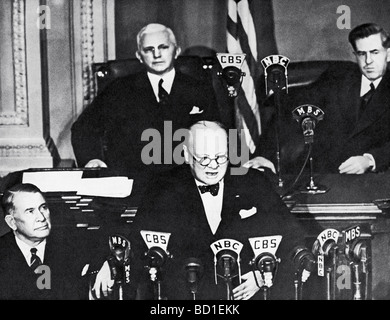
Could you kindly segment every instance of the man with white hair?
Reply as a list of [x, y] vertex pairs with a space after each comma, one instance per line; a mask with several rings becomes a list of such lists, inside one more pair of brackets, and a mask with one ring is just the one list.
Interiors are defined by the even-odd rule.
[[[96, 97], [92, 104], [85, 109], [72, 127], [72, 144], [76, 158], [78, 167], [109, 167], [129, 176], [137, 175], [142, 180], [136, 180], [136, 187], [140, 186], [153, 174], [170, 168], [176, 164], [165, 159], [172, 159], [172, 151], [179, 142], [173, 141], [172, 149], [164, 150], [165, 135], [172, 142], [172, 133], [179, 129], [188, 127], [192, 123], [200, 119], [219, 120], [217, 105], [212, 85], [193, 78], [180, 72], [175, 66], [175, 62], [182, 51], [171, 29], [161, 24], [152, 23], [142, 28], [137, 35], [137, 41], [138, 49], [135, 55], [145, 67], [146, 71], [130, 75], [115, 81]], [[150, 143], [151, 136], [143, 136], [146, 129], [154, 129], [161, 134], [160, 150], [153, 150], [158, 153], [152, 163], [147, 163], [141, 157], [143, 149]]]

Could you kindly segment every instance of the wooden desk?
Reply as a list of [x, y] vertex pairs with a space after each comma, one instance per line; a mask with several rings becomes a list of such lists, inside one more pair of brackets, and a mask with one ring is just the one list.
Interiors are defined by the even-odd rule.
[[[302, 222], [306, 229], [309, 249], [319, 233], [324, 229], [333, 228], [340, 232], [355, 225], [361, 225], [363, 232], [362, 236], [366, 238], [370, 246], [371, 269], [372, 273], [371, 294], [372, 299], [390, 299], [390, 210], [390, 172], [383, 173], [371, 173], [363, 175], [346, 175], [332, 174], [314, 176], [314, 182], [318, 185], [323, 185], [329, 188], [328, 192], [321, 194], [309, 194], [295, 193], [292, 198], [285, 201], [292, 211]], [[302, 188], [309, 180], [305, 177], [296, 189]], [[286, 187], [292, 181], [291, 177], [286, 177]]]
[[[323, 175], [315, 176], [315, 182], [329, 187], [329, 192], [314, 195], [296, 193], [285, 202], [290, 208], [292, 213], [300, 219], [305, 228], [307, 242], [307, 246], [310, 250], [315, 239], [322, 230], [329, 228], [333, 228], [340, 231], [355, 225], [360, 225], [370, 247], [371, 276], [370, 295], [373, 299], [390, 299], [390, 201], [386, 200], [390, 198], [390, 172], [385, 173], [358, 175]], [[124, 199], [115, 199], [78, 196], [71, 193], [47, 193], [46, 195], [52, 211], [52, 223], [58, 227], [73, 228], [85, 231], [89, 237], [95, 237], [103, 244], [102, 250], [108, 250], [107, 239], [107, 234], [118, 233], [127, 235], [139, 204], [139, 198], [133, 195]], [[6, 184], [21, 180], [21, 172], [12, 175], [0, 183], [0, 194]], [[296, 177], [286, 177], [286, 187]], [[302, 177], [299, 187], [307, 182], [308, 178]], [[275, 180], [275, 187], [278, 183], [275, 176], [270, 178]], [[104, 171], [104, 176], [110, 175], [108, 171]], [[315, 284], [312, 290], [318, 291]], [[309, 281], [313, 281], [310, 277]]]

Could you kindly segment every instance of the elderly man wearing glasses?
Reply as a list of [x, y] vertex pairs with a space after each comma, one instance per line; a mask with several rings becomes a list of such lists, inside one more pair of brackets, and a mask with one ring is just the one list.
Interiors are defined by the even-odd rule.
[[[255, 255], [248, 238], [281, 235], [282, 239], [276, 253], [281, 260], [273, 282], [271, 299], [294, 299], [294, 269], [290, 257], [296, 245], [303, 244], [303, 233], [298, 221], [289, 211], [263, 173], [254, 169], [243, 170], [244, 175], [233, 174], [228, 160], [228, 133], [218, 122], [200, 121], [190, 127], [189, 138], [183, 147], [186, 164], [178, 167], [158, 178], [147, 193], [147, 198], [139, 209], [131, 230], [130, 236], [134, 258], [131, 270], [132, 284], [138, 293], [136, 299], [156, 299], [152, 281], [150, 281], [151, 262], [155, 265], [165, 260], [161, 269], [161, 282], [159, 288], [162, 297], [171, 300], [193, 299], [196, 290], [196, 299], [235, 300], [244, 300], [263, 297], [259, 292], [265, 283], [259, 270], [249, 263]], [[210, 246], [219, 241], [234, 247], [239, 241], [243, 246], [239, 254], [234, 257], [227, 276], [225, 266], [217, 265], [217, 257]], [[109, 276], [109, 265], [105, 262], [97, 277], [94, 288], [96, 296], [100, 297], [108, 294], [113, 283]], [[152, 250], [146, 242], [153, 240], [153, 232], [162, 235], [171, 235], [163, 240], [167, 250], [173, 257], [169, 257], [159, 250], [148, 256], [149, 262], [145, 255]], [[187, 271], [197, 264], [201, 266], [198, 271], [203, 270], [195, 283]], [[145, 235], [146, 230], [149, 240]]]

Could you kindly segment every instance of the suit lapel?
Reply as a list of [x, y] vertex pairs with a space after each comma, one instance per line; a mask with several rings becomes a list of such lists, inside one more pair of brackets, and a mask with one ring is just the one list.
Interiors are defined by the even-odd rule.
[[388, 89], [389, 78], [388, 72], [383, 78], [375, 92], [365, 111], [357, 122], [356, 126], [349, 138], [351, 138], [362, 131], [368, 127], [380, 118], [384, 113], [388, 111], [389, 105], [388, 107], [388, 102], [385, 98], [388, 93], [389, 87]]
[[202, 228], [197, 233], [204, 235], [212, 235], [208, 222], [201, 197], [198, 191], [194, 178], [191, 173], [189, 166], [185, 166], [182, 171], [182, 176], [180, 179], [181, 184], [178, 188], [178, 193], [179, 199], [183, 200], [182, 202], [185, 212], [188, 216], [189, 220], [195, 228]]
[[350, 85], [348, 90], [346, 94], [346, 98], [343, 103], [345, 103], [349, 104], [349, 107], [345, 110], [349, 110], [349, 118], [352, 123], [357, 123], [360, 109], [360, 94], [361, 80], [361, 76], [360, 72], [356, 72], [358, 73], [352, 75], [352, 79], [350, 81]]
[[228, 168], [227, 172], [224, 179], [224, 190], [222, 210], [221, 217], [221, 222], [217, 231], [216, 235], [224, 230], [229, 227], [235, 224], [234, 222], [241, 219], [237, 213], [238, 211], [239, 194], [235, 188], [234, 178], [230, 174], [230, 168]]
[[151, 123], [151, 127], [160, 130], [164, 130], [161, 123], [162, 115], [162, 111], [157, 102], [153, 89], [146, 72], [144, 72], [137, 75], [134, 81], [134, 86], [136, 90], [139, 90], [139, 94], [142, 98], [142, 105], [137, 106], [138, 110], [136, 111], [144, 115], [145, 119], [148, 119], [148, 123]]

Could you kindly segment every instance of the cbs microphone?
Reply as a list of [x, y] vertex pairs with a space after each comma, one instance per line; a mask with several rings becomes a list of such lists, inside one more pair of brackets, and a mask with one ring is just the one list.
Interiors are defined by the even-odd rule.
[[161, 270], [164, 265], [169, 258], [172, 258], [172, 256], [167, 250], [168, 245], [171, 233], [151, 231], [147, 230], [141, 230], [140, 232], [143, 239], [148, 249], [145, 253], [143, 257], [147, 260], [145, 267], [149, 271], [150, 279], [153, 284], [154, 296], [155, 300], [165, 300], [167, 299], [162, 297], [161, 288], [161, 280], [162, 282]]
[[254, 258], [248, 263], [255, 269], [259, 270], [262, 277], [264, 285], [260, 288], [263, 290], [263, 296], [264, 300], [268, 300], [269, 290], [273, 285], [274, 280], [277, 272], [278, 266], [281, 260], [276, 257], [276, 252], [279, 246], [282, 239], [282, 235], [271, 235], [273, 236], [268, 236], [252, 238], [248, 239], [254, 253]]
[[253, 260], [253, 264], [257, 270], [259, 270], [263, 278], [264, 283], [264, 287], [265, 286], [269, 288], [273, 285], [273, 279], [277, 268], [277, 264], [279, 261], [272, 253], [266, 252], [261, 254]]
[[217, 75], [221, 77], [223, 81], [226, 86], [228, 92], [228, 96], [231, 98], [237, 97], [239, 89], [242, 83], [245, 73], [241, 71], [242, 65], [244, 62], [246, 54], [217, 53], [216, 56], [222, 68], [222, 72], [218, 72]]
[[198, 289], [198, 283], [201, 278], [203, 274], [203, 266], [200, 260], [200, 259], [191, 257], [185, 260], [184, 265], [184, 269], [186, 273], [186, 277], [189, 288], [194, 300], [196, 300], [196, 296]]

